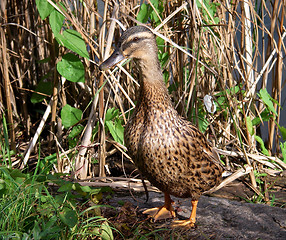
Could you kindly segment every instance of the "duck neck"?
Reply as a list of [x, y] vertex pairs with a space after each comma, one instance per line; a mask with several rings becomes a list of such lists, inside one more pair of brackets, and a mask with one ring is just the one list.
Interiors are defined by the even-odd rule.
[[168, 92], [166, 85], [165, 85], [163, 76], [159, 61], [157, 55], [146, 59], [141, 59], [139, 62], [141, 73], [139, 96], [139, 101], [143, 103], [149, 107], [153, 107], [157, 108], [157, 106], [161, 106], [166, 108], [172, 105]]

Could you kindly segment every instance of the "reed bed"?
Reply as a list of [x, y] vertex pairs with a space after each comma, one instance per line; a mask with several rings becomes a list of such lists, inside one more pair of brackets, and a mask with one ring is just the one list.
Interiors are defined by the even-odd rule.
[[[128, 119], [136, 103], [136, 92], [138, 88], [138, 73], [133, 62], [127, 62], [108, 72], [100, 72], [97, 65], [110, 55], [116, 41], [123, 29], [139, 24], [150, 26], [158, 37], [159, 55], [162, 68], [169, 91], [178, 112], [199, 127], [218, 150], [224, 163], [229, 170], [239, 173], [227, 181], [243, 176], [249, 179], [250, 187], [259, 194], [262, 190], [257, 181], [258, 176], [265, 173], [274, 175], [286, 169], [285, 123], [282, 110], [285, 103], [283, 92], [285, 88], [285, 22], [285, 1], [157, 1], [153, 0], [143, 1], [127, 0], [118, 2], [110, 0], [102, 1], [59, 1], [62, 5], [46, 0], [63, 15], [64, 23], [63, 29], [75, 29], [85, 42], [88, 50], [89, 58], [80, 57], [85, 73], [85, 83], [67, 81], [57, 70], [57, 64], [69, 50], [58, 43], [55, 38], [48, 18], [41, 18], [37, 9], [36, 1], [24, 1], [6, 0], [1, 2], [1, 60], [0, 64], [1, 74], [0, 108], [2, 117], [1, 126], [5, 130], [1, 135], [1, 151], [7, 158], [7, 162], [14, 167], [32, 167], [38, 162], [55, 153], [51, 171], [67, 173], [71, 173], [78, 179], [96, 178], [101, 180], [109, 175], [107, 160], [113, 157], [130, 161], [123, 143], [114, 139], [114, 135], [106, 125], [106, 116], [110, 109], [117, 109], [115, 116], [124, 125]], [[81, 126], [79, 133], [71, 139], [70, 135], [74, 126], [63, 128], [61, 110], [67, 104], [83, 111], [82, 118], [74, 125]], [[36, 96], [42, 100], [32, 103], [30, 99]], [[48, 84], [43, 88], [38, 88], [41, 81]], [[126, 175], [127, 183], [131, 176]], [[265, 93], [266, 88], [270, 97]]]

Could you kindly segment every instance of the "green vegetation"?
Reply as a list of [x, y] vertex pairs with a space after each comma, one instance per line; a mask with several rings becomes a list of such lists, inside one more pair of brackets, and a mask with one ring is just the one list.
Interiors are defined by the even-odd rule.
[[102, 192], [109, 189], [92, 189], [87, 186], [83, 187], [77, 183], [73, 183], [62, 179], [66, 176], [62, 174], [43, 174], [37, 171], [39, 167], [35, 170], [34, 174], [24, 173], [17, 169], [11, 169], [4, 167], [0, 167], [0, 200], [1, 218], [0, 223], [1, 229], [0, 233], [1, 239], [84, 239], [91, 237], [99, 236], [103, 239], [113, 239], [112, 229], [107, 220], [99, 215], [99, 211], [100, 205], [90, 206], [89, 201], [99, 202], [94, 199], [100, 199]]

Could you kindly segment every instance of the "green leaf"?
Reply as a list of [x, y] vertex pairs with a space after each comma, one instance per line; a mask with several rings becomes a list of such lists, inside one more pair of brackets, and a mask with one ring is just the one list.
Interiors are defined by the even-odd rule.
[[71, 228], [75, 226], [77, 224], [78, 220], [77, 214], [76, 211], [66, 208], [64, 208], [59, 214], [59, 216], [62, 222], [66, 225]]
[[33, 235], [33, 239], [42, 239], [40, 237], [41, 229], [39, 225], [38, 221], [35, 221], [34, 226], [32, 230]]
[[280, 131], [282, 135], [284, 141], [286, 141], [286, 128], [282, 126], [281, 126], [278, 124], [277, 124]]
[[122, 144], [123, 143], [123, 139], [121, 133], [122, 132], [117, 132], [117, 129], [112, 121], [106, 121], [106, 123], [105, 123], [108, 128], [109, 131], [115, 141]]
[[119, 114], [119, 110], [114, 108], [111, 108], [107, 110], [105, 117], [105, 124], [109, 131], [115, 141], [120, 143], [123, 144], [124, 134], [124, 129], [122, 125], [121, 120], [118, 118]]
[[[200, 131], [204, 133], [208, 127], [209, 125], [209, 123], [206, 116], [206, 112], [202, 109], [199, 109], [198, 116], [194, 116], [197, 118], [198, 118], [198, 127]], [[193, 111], [193, 114], [195, 114], [195, 108]]]
[[63, 32], [64, 42], [63, 40], [63, 45], [81, 56], [86, 58], [89, 59], [89, 55], [86, 49], [86, 45], [80, 34], [76, 31], [71, 29], [68, 29]]
[[61, 61], [57, 63], [57, 69], [60, 74], [68, 80], [72, 82], [84, 82], [85, 80], [84, 75], [85, 77], [85, 72], [84, 67], [82, 63], [79, 58], [75, 55], [71, 53], [67, 53], [67, 54], [63, 56]]
[[68, 192], [72, 190], [73, 189], [72, 186], [73, 188], [73, 183], [71, 182], [67, 182], [67, 183], [61, 186], [58, 190], [58, 192]]
[[283, 162], [286, 163], [286, 140], [283, 144], [281, 141], [280, 146], [283, 158]]
[[49, 22], [52, 30], [55, 36], [57, 36], [59, 35], [63, 25], [65, 18], [62, 14], [55, 9], [51, 12], [49, 19]]
[[152, 19], [155, 23], [159, 24], [160, 22], [160, 21], [159, 17], [158, 17], [156, 12], [154, 11], [151, 12]]
[[252, 123], [252, 121], [250, 117], [246, 117], [246, 124], [248, 132], [252, 135], [254, 134], [254, 129]]
[[0, 191], [6, 188], [6, 185], [4, 180], [2, 179], [0, 179]]
[[65, 128], [68, 128], [74, 125], [80, 121], [82, 116], [82, 111], [79, 109], [74, 108], [67, 104], [62, 108], [61, 113], [61, 115], [62, 123]]
[[81, 190], [84, 192], [91, 192], [92, 189], [88, 186], [80, 186]]
[[145, 3], [143, 3], [140, 8], [140, 10], [137, 16], [137, 19], [139, 22], [146, 23], [148, 20], [150, 13], [148, 10], [149, 5], [148, 7]]
[[161, 37], [156, 37], [156, 42], [158, 47], [159, 53], [159, 54], [164, 52], [164, 49], [165, 43], [164, 39], [160, 38]]
[[51, 61], [51, 57], [49, 57], [39, 60], [37, 60], [37, 63], [41, 63], [39, 64], [44, 63], [49, 63], [47, 62]]
[[267, 91], [267, 89], [261, 89], [258, 95], [259, 95], [261, 99], [272, 113], [273, 113], [277, 116], [278, 116], [276, 111], [273, 105], [272, 98]]
[[252, 124], [255, 126], [261, 123], [261, 120], [262, 118], [262, 121], [269, 121], [270, 118], [273, 118], [273, 114], [270, 114], [270, 112], [266, 107], [265, 110], [260, 114], [261, 119], [259, 117], [257, 117], [252, 120]]
[[36, 5], [40, 15], [40, 16], [43, 21], [46, 17], [50, 15], [50, 14], [53, 10], [54, 9], [52, 5], [49, 4], [47, 0], [36, 0]]
[[100, 233], [100, 238], [103, 240], [112, 240], [114, 239], [113, 235], [112, 230], [107, 221], [104, 221], [101, 225], [99, 229], [98, 230], [99, 235]]
[[260, 144], [261, 150], [264, 155], [269, 156], [268, 150], [266, 149], [263, 141], [259, 136], [255, 136], [256, 141]]
[[68, 138], [74, 138], [78, 136], [80, 134], [81, 134], [84, 128], [85, 127], [81, 125], [77, 125], [73, 127], [69, 135], [68, 134]]
[[82, 132], [84, 128], [85, 127], [79, 124], [75, 126], [74, 126], [71, 131], [69, 135], [68, 136], [69, 147], [70, 149], [76, 146], [77, 146], [79, 139], [80, 135]]
[[105, 121], [109, 121], [113, 119], [117, 116], [119, 115], [119, 110], [114, 108], [110, 108], [109, 110], [108, 108], [105, 116]]
[[118, 142], [122, 144], [123, 144], [124, 140], [124, 126], [123, 128], [122, 124], [120, 120], [118, 120], [115, 125], [115, 129], [118, 137]]
[[[52, 93], [52, 83], [49, 81], [47, 81], [41, 80], [38, 84], [30, 99], [33, 104], [38, 103], [43, 101], [47, 96], [45, 96], [46, 95], [51, 95]], [[43, 96], [42, 94], [38, 94], [37, 92], [45, 94]]]

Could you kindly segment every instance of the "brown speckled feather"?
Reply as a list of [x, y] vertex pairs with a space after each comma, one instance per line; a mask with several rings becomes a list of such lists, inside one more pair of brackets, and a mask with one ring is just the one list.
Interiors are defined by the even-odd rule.
[[139, 98], [139, 102], [132, 117], [126, 126], [125, 133], [125, 140], [128, 152], [141, 172], [151, 183], [162, 191], [178, 197], [191, 197], [197, 200], [203, 192], [207, 191], [219, 183], [223, 169], [217, 159], [213, 157], [211, 148], [202, 133], [195, 127], [191, 123], [180, 117], [172, 105], [166, 88], [158, 91], [158, 87], [144, 83], [140, 91]]

